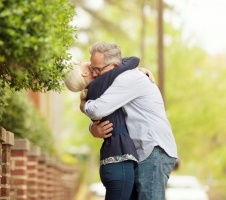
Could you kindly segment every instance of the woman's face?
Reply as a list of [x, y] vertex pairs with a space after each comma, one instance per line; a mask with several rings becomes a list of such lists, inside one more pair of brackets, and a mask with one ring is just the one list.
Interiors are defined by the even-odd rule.
[[88, 62], [82, 62], [81, 65], [82, 75], [84, 79], [87, 84], [87, 85], [94, 80], [94, 78], [89, 68], [90, 63]]

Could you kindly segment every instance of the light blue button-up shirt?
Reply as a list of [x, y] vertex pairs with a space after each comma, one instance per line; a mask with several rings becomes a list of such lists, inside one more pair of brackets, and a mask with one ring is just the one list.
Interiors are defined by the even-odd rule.
[[130, 136], [134, 143], [139, 157], [139, 161], [146, 159], [151, 153], [154, 147], [158, 145], [165, 150], [168, 155], [177, 159], [177, 148], [170, 124], [167, 118], [164, 105], [161, 94], [156, 84], [151, 82], [146, 75], [145, 75], [137, 69], [133, 69], [123, 73], [117, 77], [113, 83], [99, 99], [87, 101], [84, 108], [85, 112], [91, 119], [96, 120], [108, 115], [122, 106], [125, 112], [126, 123]]

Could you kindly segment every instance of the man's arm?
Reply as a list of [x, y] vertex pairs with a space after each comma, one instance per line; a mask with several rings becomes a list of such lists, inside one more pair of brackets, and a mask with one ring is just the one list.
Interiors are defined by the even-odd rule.
[[113, 83], [103, 95], [99, 98], [95, 100], [90, 100], [86, 102], [85, 107], [85, 112], [90, 118], [94, 120], [98, 120], [105, 116], [109, 115], [110, 114], [119, 108], [123, 106], [135, 98], [136, 98], [139, 93], [136, 82], [134, 76], [126, 72], [117, 77]]
[[[86, 103], [86, 100], [87, 90], [83, 90], [81, 93], [80, 98], [80, 108], [81, 112], [85, 113], [84, 112], [84, 107]], [[155, 83], [155, 80], [153, 75], [151, 71], [147, 69], [143, 68], [138, 68], [139, 70], [148, 76], [151, 82]], [[129, 67], [128, 66], [128, 60], [130, 63], [133, 58], [133, 62], [134, 61], [135, 61], [134, 59], [137, 59], [136, 62], [139, 62], [139, 59], [135, 57], [131, 57], [129, 58], [125, 58], [124, 61], [124, 67]], [[127, 61], [127, 66], [125, 64]], [[86, 93], [85, 94], [85, 95], [82, 94]]]

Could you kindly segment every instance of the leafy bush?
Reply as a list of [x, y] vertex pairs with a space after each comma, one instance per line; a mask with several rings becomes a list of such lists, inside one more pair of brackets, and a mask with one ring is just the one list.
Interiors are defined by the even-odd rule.
[[73, 43], [74, 39], [75, 28], [69, 25], [75, 13], [73, 6], [69, 4], [67, 0], [47, 0], [49, 1], [37, 0], [30, 1], [28, 0], [19, 0], [15, 1], [11, 0], [2, 0], [0, 4], [0, 78], [10, 86], [10, 88], [17, 90], [26, 89], [31, 89], [34, 91], [61, 90], [62, 86], [61, 78], [65, 75], [62, 73], [63, 69], [67, 69], [70, 67], [64, 62], [71, 58], [67, 51]]
[[2, 116], [5, 110], [5, 106], [7, 105], [8, 91], [6, 87], [3, 87], [3, 82], [0, 78], [0, 98], [1, 96], [0, 101], [0, 122], [2, 118]]

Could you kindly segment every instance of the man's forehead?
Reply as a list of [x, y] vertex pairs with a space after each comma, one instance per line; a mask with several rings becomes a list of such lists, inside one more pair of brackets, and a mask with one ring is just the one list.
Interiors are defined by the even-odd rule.
[[95, 52], [90, 56], [97, 57], [104, 58], [104, 53], [100, 52]]
[[104, 61], [104, 54], [99, 52], [97, 52], [91, 55], [91, 60], [90, 58], [91, 62], [99, 63], [103, 63]]

